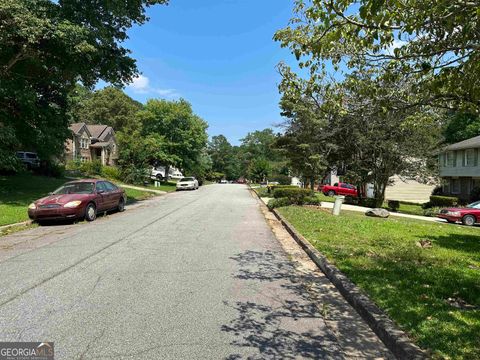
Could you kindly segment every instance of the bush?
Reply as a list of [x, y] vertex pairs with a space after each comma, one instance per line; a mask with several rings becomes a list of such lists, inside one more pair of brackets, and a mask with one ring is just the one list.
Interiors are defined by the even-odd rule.
[[475, 201], [479, 201], [480, 199], [480, 187], [474, 187], [471, 191], [470, 195], [470, 199], [472, 202]]
[[121, 180], [121, 175], [119, 170], [117, 167], [109, 166], [103, 166], [102, 171], [101, 170], [103, 176], [109, 179], [117, 180]]
[[129, 166], [121, 169], [120, 174], [122, 181], [126, 183], [139, 185], [143, 185], [145, 181], [149, 181], [148, 169], [144, 168], [139, 168], [133, 165]]
[[437, 195], [442, 196], [443, 194], [443, 188], [440, 184], [439, 186], [436, 186], [432, 191], [431, 195]]
[[43, 164], [38, 168], [34, 170], [35, 174], [46, 176], [58, 178], [63, 178], [65, 175], [65, 166], [61, 164], [49, 162]]
[[376, 208], [376, 199], [372, 198], [363, 198], [360, 203], [361, 206], [372, 208]]
[[400, 202], [396, 200], [388, 200], [388, 209], [391, 211], [395, 212], [399, 209], [400, 205]]
[[321, 204], [321, 200], [317, 197], [313, 196], [311, 197], [305, 198], [304, 203], [306, 205], [313, 205], [320, 206]]
[[102, 164], [100, 160], [95, 160], [93, 161], [88, 161], [81, 163], [80, 170], [83, 173], [90, 176], [95, 175], [101, 175], [102, 173]]
[[360, 200], [356, 197], [349, 196], [345, 196], [344, 203], [347, 204], [354, 205], [358, 205], [359, 201]]
[[306, 201], [304, 200], [313, 196], [313, 192], [311, 190], [307, 189], [303, 189], [296, 187], [298, 188], [278, 188], [273, 191], [273, 197], [276, 198], [286, 198], [290, 199], [293, 203], [298, 204], [302, 204]]
[[72, 160], [67, 162], [65, 168], [70, 171], [80, 171], [82, 163], [80, 160]]
[[431, 197], [430, 195], [430, 203], [432, 207], [442, 207], [455, 206], [458, 204], [459, 200], [457, 197], [443, 196], [432, 195]]
[[271, 210], [275, 208], [283, 207], [292, 205], [294, 203], [288, 198], [275, 198], [268, 201], [267, 207]]
[[272, 192], [276, 189], [297, 189], [300, 187], [293, 185], [269, 185], [267, 188], [269, 193], [274, 193]]

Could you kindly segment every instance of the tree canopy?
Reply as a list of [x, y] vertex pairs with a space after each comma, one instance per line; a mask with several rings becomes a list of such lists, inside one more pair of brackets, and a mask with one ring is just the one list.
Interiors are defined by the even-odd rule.
[[56, 2], [48, 0], [20, 0], [16, 1], [0, 0], [0, 125], [2, 136], [13, 140], [0, 143], [0, 168], [4, 168], [15, 161], [13, 152], [20, 147], [25, 150], [35, 150], [45, 159], [62, 153], [69, 123], [68, 94], [78, 82], [90, 87], [101, 79], [112, 84], [119, 85], [129, 82], [137, 72], [134, 59], [129, 56], [129, 50], [121, 45], [128, 38], [127, 31], [132, 25], [142, 25], [147, 19], [145, 12], [146, 7], [156, 4], [166, 4], [167, 0], [130, 0], [120, 1], [98, 0], [61, 0]]
[[480, 76], [480, 39], [478, 3], [474, 1], [448, 0], [433, 1], [417, 0], [406, 2], [398, 0], [389, 1], [367, 0], [331, 0], [327, 1], [297, 0], [293, 17], [289, 26], [277, 32], [274, 38], [281, 42], [282, 46], [289, 47], [298, 60], [300, 66], [308, 68], [313, 72], [326, 67], [331, 62], [338, 70], [344, 65], [351, 69], [366, 65], [394, 73], [399, 72], [406, 74], [415, 82], [416, 86], [412, 88], [422, 95], [420, 103], [446, 107], [463, 107], [472, 108], [477, 111], [480, 104], [480, 82], [471, 80]]
[[[136, 116], [137, 112], [143, 108], [142, 104], [134, 100], [126, 94], [120, 89], [109, 85], [108, 87], [101, 89], [82, 97], [77, 95], [80, 99], [76, 105], [76, 110], [74, 113], [74, 121], [79, 122], [85, 122], [88, 124], [105, 124], [113, 127], [115, 131], [120, 131], [127, 127], [131, 127], [137, 120]], [[78, 86], [75, 92], [83, 93], [82, 87]]]

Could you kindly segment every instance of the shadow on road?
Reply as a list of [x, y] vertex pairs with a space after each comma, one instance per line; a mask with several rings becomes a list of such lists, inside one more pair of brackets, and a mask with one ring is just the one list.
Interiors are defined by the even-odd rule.
[[[258, 290], [262, 293], [252, 297], [257, 301], [239, 301], [232, 304], [224, 303], [237, 311], [238, 316], [231, 323], [222, 327], [222, 331], [234, 334], [235, 338], [231, 345], [250, 348], [255, 354], [248, 358], [280, 358], [284, 359], [303, 358], [341, 358], [341, 353], [336, 343], [335, 338], [329, 331], [319, 331], [323, 323], [319, 309], [315, 303], [311, 301], [303, 283], [305, 279], [298, 275], [291, 263], [282, 259], [272, 251], [261, 252], [253, 251], [247, 251], [231, 258], [240, 266], [234, 276], [238, 279], [251, 283], [245, 286], [258, 285]], [[237, 359], [242, 358], [241, 354], [232, 354], [227, 359]]]

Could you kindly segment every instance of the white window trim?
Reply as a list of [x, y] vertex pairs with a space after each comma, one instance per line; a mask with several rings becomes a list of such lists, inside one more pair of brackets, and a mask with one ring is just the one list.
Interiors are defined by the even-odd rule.
[[[466, 149], [464, 152], [464, 159], [465, 167], [473, 167], [475, 162], [475, 150], [473, 149]], [[467, 153], [470, 152], [472, 153], [472, 163], [470, 164], [469, 165], [467, 160], [468, 158]]]

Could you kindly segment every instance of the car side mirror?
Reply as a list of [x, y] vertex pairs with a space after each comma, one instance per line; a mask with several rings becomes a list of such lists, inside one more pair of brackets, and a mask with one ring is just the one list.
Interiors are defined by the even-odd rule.
[[97, 194], [101, 194], [105, 192], [105, 190], [97, 190]]

